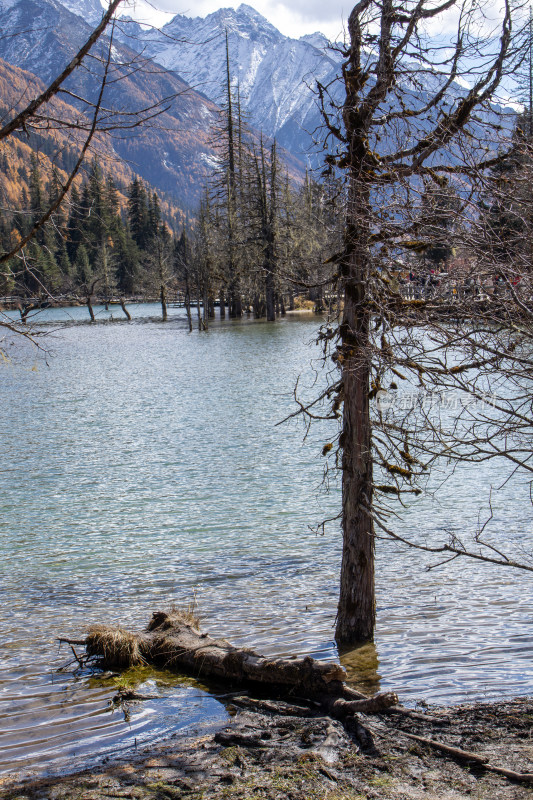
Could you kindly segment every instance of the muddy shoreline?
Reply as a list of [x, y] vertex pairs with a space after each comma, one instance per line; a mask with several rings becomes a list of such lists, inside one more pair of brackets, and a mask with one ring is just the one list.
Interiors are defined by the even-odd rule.
[[[18, 782], [3, 780], [0, 797], [6, 800], [100, 800], [123, 798], [130, 800], [220, 800], [224, 798], [272, 800], [434, 800], [461, 800], [465, 798], [496, 800], [530, 798], [533, 794], [533, 698], [427, 709], [417, 714], [388, 713], [369, 715], [359, 714], [348, 729], [339, 722], [313, 710], [308, 704], [271, 703], [244, 696], [227, 701], [231, 720], [226, 727], [201, 736], [172, 738], [96, 769], [58, 777]], [[415, 737], [443, 743], [487, 760], [485, 765], [460, 756], [440, 751]], [[492, 771], [492, 766], [522, 774], [520, 781]]]

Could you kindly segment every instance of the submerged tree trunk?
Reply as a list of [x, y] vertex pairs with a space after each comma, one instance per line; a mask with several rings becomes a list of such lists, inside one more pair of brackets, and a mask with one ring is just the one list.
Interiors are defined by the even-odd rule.
[[90, 316], [91, 322], [95, 322], [95, 317], [92, 305], [92, 296], [89, 294], [86, 299], [86, 303]]
[[315, 308], [314, 310], [316, 314], [320, 314], [324, 312], [323, 290], [322, 286], [317, 289], [315, 304]]
[[105, 240], [102, 243], [102, 264], [104, 287], [104, 294], [105, 298], [104, 303], [105, 310], [108, 311], [109, 307], [110, 292], [109, 283], [108, 259], [107, 246]]
[[199, 331], [203, 331], [207, 330], [207, 323], [205, 317], [205, 306], [202, 312], [201, 290], [199, 285], [197, 285], [197, 297], [196, 304], [197, 308], [198, 328]]
[[[262, 139], [261, 140], [261, 163], [256, 159], [255, 165], [257, 176], [258, 202], [261, 220], [261, 243], [263, 251], [263, 261], [266, 315], [267, 321], [275, 321], [276, 315], [276, 292], [277, 276], [276, 237], [275, 225], [276, 221], [276, 169], [277, 165], [276, 156], [276, 147], [274, 142], [271, 149], [271, 158], [269, 179], [267, 179], [266, 157]], [[270, 184], [270, 191], [267, 190]]]
[[203, 317], [202, 315], [203, 322], [203, 329], [208, 331], [209, 309], [209, 301], [208, 292], [206, 284], [204, 284], [203, 299]]
[[129, 322], [130, 320], [131, 322], [131, 316], [129, 312], [126, 307], [125, 302], [123, 298], [120, 298], [119, 302], [122, 310]]
[[242, 315], [242, 301], [239, 288], [238, 287], [238, 282], [235, 280], [232, 285], [230, 292], [229, 307], [229, 314], [230, 318], [240, 318]]
[[164, 283], [161, 283], [160, 290], [160, 299], [162, 314], [162, 321], [166, 322], [168, 317], [167, 308], [166, 287]]
[[275, 304], [274, 281], [274, 277], [272, 271], [270, 270], [266, 272], [265, 286], [266, 308], [266, 317], [268, 321], [275, 321]]
[[257, 292], [253, 297], [252, 303], [254, 318], [258, 319], [265, 316], [265, 304], [263, 299]]
[[40, 304], [29, 303], [31, 304], [21, 305], [19, 303], [18, 308], [20, 315], [22, 324], [27, 324], [27, 317], [30, 312], [37, 309], [41, 307]]

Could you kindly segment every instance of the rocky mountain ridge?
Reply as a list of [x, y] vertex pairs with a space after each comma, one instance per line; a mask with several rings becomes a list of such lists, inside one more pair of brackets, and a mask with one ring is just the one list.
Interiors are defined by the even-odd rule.
[[[145, 52], [168, 69], [177, 73], [186, 81], [215, 102], [222, 101], [226, 76], [226, 39], [227, 35], [232, 85], [252, 126], [278, 141], [284, 147], [305, 163], [321, 123], [315, 87], [317, 79], [326, 86], [333, 82], [339, 73], [342, 57], [338, 49], [329, 49], [326, 37], [319, 32], [296, 39], [285, 36], [251, 6], [242, 3], [238, 9], [223, 8], [206, 16], [193, 18], [178, 14], [159, 31], [136, 29], [129, 45]], [[343, 95], [338, 83], [337, 96]]]

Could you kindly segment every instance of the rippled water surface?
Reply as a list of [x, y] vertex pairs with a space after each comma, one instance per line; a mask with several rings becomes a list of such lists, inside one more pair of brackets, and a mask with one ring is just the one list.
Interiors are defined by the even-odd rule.
[[[60, 635], [80, 636], [88, 623], [102, 621], [141, 626], [156, 608], [188, 603], [195, 594], [206, 628], [268, 653], [311, 653], [320, 658], [337, 658], [333, 635], [340, 553], [338, 531], [334, 523], [319, 537], [307, 527], [337, 512], [340, 495], [334, 483], [328, 496], [320, 492], [323, 464], [321, 445], [333, 432], [318, 424], [305, 442], [299, 424], [274, 425], [293, 409], [292, 390], [299, 373], [308, 387], [314, 378], [309, 363], [319, 354], [312, 342], [318, 319], [304, 315], [273, 323], [224, 322], [204, 334], [188, 334], [181, 310], [166, 325], [157, 321], [157, 306], [136, 308], [134, 321], [87, 325], [85, 308], [41, 313], [48, 364], [29, 346], [16, 341], [9, 347], [11, 362], [1, 368], [0, 411], [2, 440], [0, 546], [0, 664], [0, 772], [50, 769], [97, 757], [226, 719], [225, 707], [201, 687], [165, 674], [145, 674], [140, 684], [158, 697], [134, 709], [129, 720], [108, 702], [116, 690], [112, 680], [55, 671], [73, 656], [55, 640]], [[529, 574], [458, 561], [442, 569], [426, 572], [427, 558], [378, 542], [378, 630], [375, 644], [341, 656], [354, 682], [369, 690], [395, 688], [406, 702], [422, 697], [436, 703], [528, 693], [532, 688], [533, 599]], [[434, 537], [448, 530], [474, 530], [486, 491], [506, 476], [485, 468], [469, 467], [454, 475], [435, 495], [420, 498], [398, 524], [398, 531]], [[531, 511], [524, 485], [515, 480], [498, 493], [493, 530], [510, 553], [532, 546]]]

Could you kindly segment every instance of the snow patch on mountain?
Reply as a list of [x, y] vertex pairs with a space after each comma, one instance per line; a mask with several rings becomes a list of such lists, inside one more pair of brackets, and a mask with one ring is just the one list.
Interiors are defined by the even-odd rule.
[[70, 11], [75, 14], [82, 17], [85, 21], [91, 24], [95, 24], [99, 22], [103, 15], [104, 9], [107, 9], [107, 5], [99, 0], [61, 0], [63, 5]]

